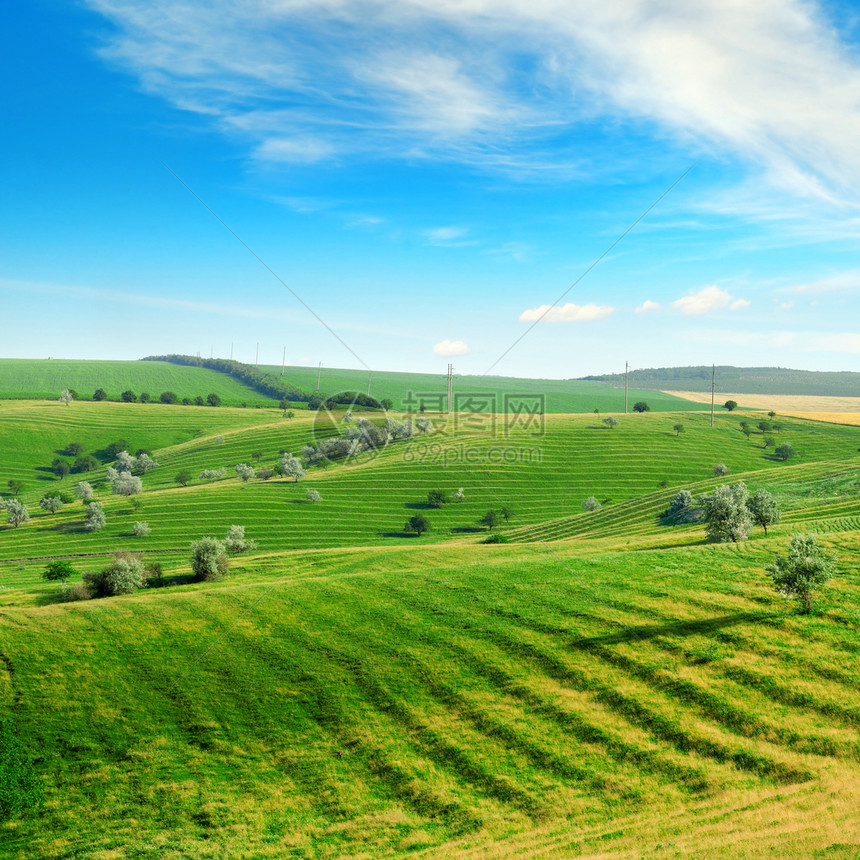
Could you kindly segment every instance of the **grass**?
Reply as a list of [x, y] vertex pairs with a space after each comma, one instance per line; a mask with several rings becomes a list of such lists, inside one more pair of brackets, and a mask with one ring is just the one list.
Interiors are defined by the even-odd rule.
[[230, 377], [204, 368], [182, 367], [161, 362], [127, 361], [0, 359], [0, 399], [44, 399], [57, 400], [64, 389], [74, 389], [82, 398], [91, 398], [97, 388], [103, 388], [111, 400], [119, 400], [121, 392], [129, 389], [139, 395], [146, 390], [156, 401], [163, 391], [173, 391], [179, 398], [200, 396], [205, 399], [209, 393], [217, 393], [226, 405], [239, 406], [243, 401], [252, 406], [259, 404], [271, 405], [271, 401]]
[[[776, 436], [800, 453], [786, 464], [774, 460], [759, 433], [744, 437], [739, 416], [684, 413], [628, 415], [611, 431], [594, 415], [546, 415], [542, 427], [499, 415], [433, 416], [434, 432], [349, 464], [313, 469], [298, 485], [275, 479], [241, 484], [232, 468], [237, 461], [271, 466], [281, 449], [297, 452], [313, 435], [313, 414], [129, 404], [0, 402], [0, 480], [21, 479], [31, 509], [46, 488], [71, 486], [43, 471], [70, 440], [95, 453], [120, 436], [153, 451], [161, 466], [145, 476], [141, 510], [103, 493], [109, 526], [95, 535], [83, 532], [80, 502], [15, 529], [0, 525], [0, 707], [34, 761], [47, 795], [42, 810], [0, 824], [0, 854], [13, 858], [497, 857], [854, 856], [860, 841], [855, 820], [860, 791], [860, 538], [860, 461], [857, 428], [789, 418]], [[657, 518], [681, 486], [699, 492], [738, 478], [779, 496], [783, 523], [737, 546], [705, 544], [701, 526], [664, 527]], [[96, 569], [121, 549], [139, 549], [165, 564], [169, 586], [121, 598], [58, 605], [55, 586], [38, 577], [47, 557], [69, 555], [79, 571]], [[764, 568], [796, 530], [812, 528], [839, 557], [839, 573], [806, 617], [773, 591]], [[190, 584], [188, 542], [205, 534], [221, 535], [238, 522], [260, 549], [233, 561], [233, 575], [219, 583]], [[477, 518], [506, 503], [515, 516], [498, 530], [509, 542], [486, 546]], [[464, 487], [466, 501], [426, 510], [428, 490]], [[402, 523], [420, 509], [434, 525], [422, 538], [405, 537]], [[200, 482], [200, 470], [227, 466], [223, 482]], [[149, 538], [130, 536], [136, 520], [150, 522]], [[604, 503], [594, 514], [580, 508], [589, 494]], [[181, 468], [196, 476], [186, 488], [172, 480]], [[728, 479], [712, 475], [717, 461], [732, 467]], [[320, 490], [322, 502], [304, 502], [307, 487]]]

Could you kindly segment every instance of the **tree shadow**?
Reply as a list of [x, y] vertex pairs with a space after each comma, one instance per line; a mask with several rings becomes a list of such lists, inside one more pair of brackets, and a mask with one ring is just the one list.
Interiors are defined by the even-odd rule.
[[587, 650], [591, 648], [628, 642], [646, 641], [661, 636], [685, 636], [705, 634], [740, 624], [761, 621], [768, 618], [774, 617], [773, 613], [761, 612], [742, 612], [710, 618], [655, 625], [644, 625], [628, 627], [617, 633], [601, 636], [577, 639], [568, 643], [568, 647], [580, 650]]
[[405, 508], [413, 510], [432, 510], [439, 509], [427, 502], [409, 502], [404, 505]]
[[484, 527], [474, 526], [462, 526], [450, 528], [452, 533], [461, 534], [465, 534], [482, 533], [488, 531]]
[[420, 536], [413, 532], [393, 531], [381, 531], [377, 533], [382, 537], [395, 538], [416, 538]]

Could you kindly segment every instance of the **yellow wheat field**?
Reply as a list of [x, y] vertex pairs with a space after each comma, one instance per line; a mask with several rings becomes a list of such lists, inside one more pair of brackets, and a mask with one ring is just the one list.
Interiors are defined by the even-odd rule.
[[[801, 395], [779, 395], [718, 393], [716, 402], [719, 407], [728, 400], [735, 400], [740, 407], [776, 412], [782, 415], [842, 424], [860, 425], [860, 397], [836, 397]], [[667, 391], [666, 393], [675, 395], [694, 402], [709, 403], [712, 395], [708, 392]]]

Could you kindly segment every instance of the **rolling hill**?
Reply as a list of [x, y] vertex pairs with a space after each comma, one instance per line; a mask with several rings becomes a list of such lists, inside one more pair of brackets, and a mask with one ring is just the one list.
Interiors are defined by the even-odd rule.
[[[860, 798], [860, 540], [860, 428], [782, 417], [772, 433], [741, 433], [740, 420], [757, 421], [755, 413], [709, 416], [692, 412], [622, 415], [612, 430], [595, 414], [547, 414], [537, 423], [515, 415], [432, 415], [432, 431], [349, 461], [311, 468], [298, 484], [281, 479], [239, 481], [233, 465], [271, 466], [284, 450], [296, 453], [316, 434], [311, 412], [131, 404], [0, 401], [0, 490], [9, 478], [22, 481], [32, 520], [16, 529], [0, 524], [0, 732], [13, 730], [45, 790], [42, 808], [0, 822], [3, 856], [186, 858], [239, 857], [535, 857], [856, 856], [860, 840], [855, 809]], [[83, 531], [80, 501], [50, 515], [36, 506], [46, 488], [69, 491], [81, 476], [95, 483], [105, 469], [57, 481], [48, 466], [74, 440], [96, 455], [119, 438], [152, 451], [160, 466], [144, 476], [140, 507], [100, 489], [108, 526], [97, 534]], [[701, 525], [665, 526], [658, 517], [681, 487], [700, 492], [737, 479], [774, 492], [784, 512], [781, 524], [740, 544], [707, 544]], [[56, 586], [39, 578], [48, 557], [66, 557], [79, 572], [98, 569], [118, 550], [140, 551], [164, 564], [168, 586], [117, 598], [59, 604]], [[839, 557], [839, 576], [821, 593], [812, 616], [802, 616], [770, 586], [764, 567], [797, 530], [814, 530]], [[189, 542], [242, 523], [259, 548], [232, 561], [231, 575], [215, 584], [189, 582]], [[497, 530], [509, 543], [485, 546], [481, 515], [504, 504], [514, 512]], [[466, 500], [428, 509], [428, 490], [461, 488]], [[420, 510], [433, 525], [420, 539], [403, 534], [404, 519]], [[796, 448], [797, 457], [781, 463], [764, 444], [769, 435]], [[224, 466], [228, 476], [218, 482], [197, 479], [200, 470]], [[136, 520], [150, 523], [148, 538], [130, 535]], [[586, 513], [580, 503], [594, 494], [602, 509]], [[717, 462], [732, 468], [727, 479], [713, 476]], [[173, 479], [183, 469], [194, 476], [184, 488]], [[303, 499], [310, 486], [323, 496], [315, 505]]]

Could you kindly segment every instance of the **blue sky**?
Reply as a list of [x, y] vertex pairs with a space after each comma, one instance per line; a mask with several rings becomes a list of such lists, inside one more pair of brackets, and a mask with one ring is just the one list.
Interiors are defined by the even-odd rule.
[[[279, 364], [285, 347], [288, 362], [435, 372], [452, 362], [460, 373], [566, 377], [638, 367], [696, 364], [774, 365], [826, 370], [856, 369], [860, 352], [860, 23], [850, 4], [768, 0], [650, 0], [377, 0], [82, 0], [76, 4], [34, 0], [7, 9], [1, 56], [6, 78], [0, 207], [0, 354], [7, 357], [134, 358], [166, 351], [230, 356]], [[232, 235], [240, 236], [277, 278]]]

